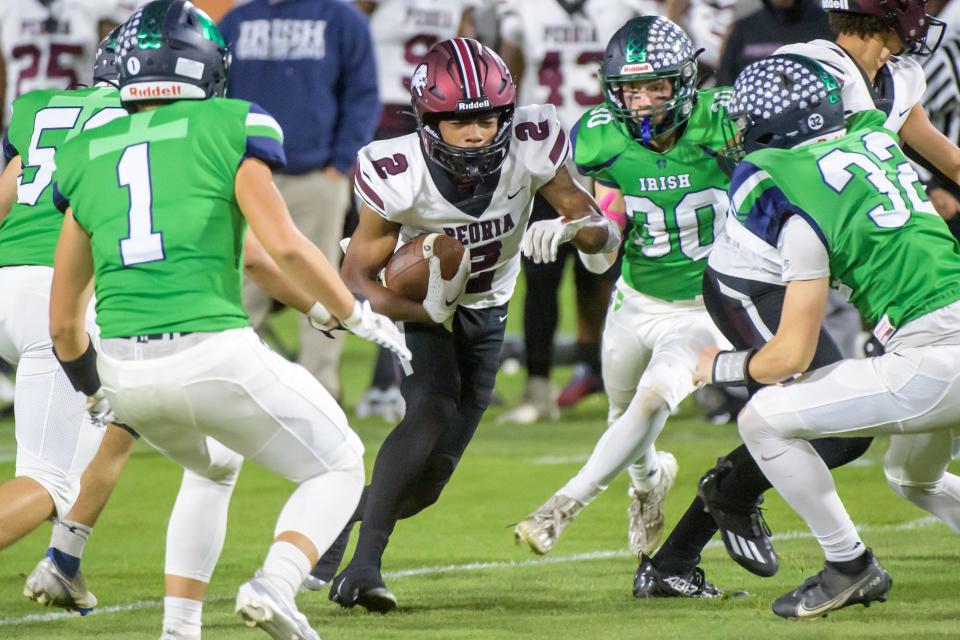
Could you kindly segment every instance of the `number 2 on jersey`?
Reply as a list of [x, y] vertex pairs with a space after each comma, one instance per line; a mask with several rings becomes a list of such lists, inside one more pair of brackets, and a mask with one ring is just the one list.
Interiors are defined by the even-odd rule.
[[119, 185], [128, 189], [129, 197], [128, 222], [128, 234], [126, 238], [121, 239], [119, 244], [122, 263], [126, 267], [149, 262], [161, 261], [165, 258], [162, 233], [152, 231], [152, 190], [149, 159], [149, 143], [143, 142], [126, 148], [120, 158], [117, 169]]

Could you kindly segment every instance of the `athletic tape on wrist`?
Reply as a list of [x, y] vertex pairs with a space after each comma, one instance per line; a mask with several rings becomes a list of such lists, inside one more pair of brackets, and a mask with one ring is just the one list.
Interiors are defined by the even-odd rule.
[[749, 362], [757, 350], [752, 349], [737, 351], [722, 351], [718, 353], [713, 362], [712, 373], [713, 384], [720, 386], [743, 386], [752, 380], [748, 370]]

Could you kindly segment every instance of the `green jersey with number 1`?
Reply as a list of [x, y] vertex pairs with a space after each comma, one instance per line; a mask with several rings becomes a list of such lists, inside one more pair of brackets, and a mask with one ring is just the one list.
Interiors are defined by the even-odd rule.
[[725, 102], [730, 96], [729, 88], [698, 92], [695, 106], [675, 145], [662, 154], [634, 141], [603, 105], [584, 113], [573, 131], [574, 159], [581, 173], [591, 176], [604, 185], [622, 191], [626, 205], [627, 229], [622, 276], [628, 285], [646, 295], [669, 301], [693, 299], [702, 294], [702, 276], [709, 250], [721, 226], [728, 205], [727, 188], [730, 181], [717, 164], [716, 155], [725, 145], [721, 126], [726, 116]]
[[835, 140], [788, 149], [769, 149], [751, 153], [738, 165], [730, 184], [733, 212], [749, 231], [776, 248], [783, 223], [790, 215], [801, 215], [810, 223], [828, 250], [830, 278], [850, 293], [850, 301], [871, 325], [876, 325], [875, 335], [883, 341], [903, 324], [960, 299], [960, 247], [927, 198], [919, 178], [897, 143], [896, 134], [883, 128], [884, 114], [870, 110], [851, 120], [847, 134]]
[[75, 90], [36, 90], [23, 95], [13, 103], [13, 115], [4, 140], [4, 152], [7, 162], [19, 155], [23, 168], [18, 183], [17, 198], [10, 211], [0, 224], [0, 266], [53, 266], [54, 252], [64, 217], [54, 206], [51, 186], [56, 163], [56, 150], [84, 130], [91, 129], [128, 114], [120, 105], [118, 90], [110, 86]]
[[235, 174], [245, 157], [257, 158], [276, 168], [285, 164], [281, 128], [270, 115], [247, 101], [215, 98], [201, 101], [184, 100], [134, 114], [78, 136], [60, 150], [54, 197], [62, 211], [71, 206], [75, 219], [91, 238], [97, 302], [97, 320], [104, 338], [172, 332], [217, 331], [250, 325], [241, 302], [242, 252], [245, 223], [235, 199]]

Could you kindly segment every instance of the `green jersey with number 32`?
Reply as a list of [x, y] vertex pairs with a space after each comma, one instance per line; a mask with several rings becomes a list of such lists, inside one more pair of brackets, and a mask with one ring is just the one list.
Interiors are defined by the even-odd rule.
[[585, 113], [573, 131], [574, 159], [580, 172], [595, 178], [601, 184], [622, 191], [626, 205], [627, 227], [622, 276], [628, 285], [646, 295], [669, 301], [694, 299], [702, 293], [702, 275], [711, 246], [720, 228], [729, 203], [727, 192], [729, 180], [717, 163], [716, 154], [726, 146], [721, 126], [726, 116], [725, 105], [731, 96], [729, 88], [698, 91], [696, 104], [675, 145], [668, 151], [660, 153], [634, 141], [603, 104]]
[[103, 338], [173, 332], [218, 331], [250, 325], [241, 302], [242, 252], [245, 223], [235, 198], [235, 175], [244, 158], [255, 157], [276, 168], [285, 165], [281, 129], [273, 118], [254, 104], [239, 100], [214, 98], [202, 101], [180, 101], [138, 113], [85, 133], [65, 145], [59, 153], [54, 198], [61, 211], [71, 207], [74, 217], [91, 239], [95, 276], [97, 319]]
[[120, 104], [118, 90], [111, 86], [74, 90], [38, 90], [27, 93], [13, 102], [14, 113], [4, 139], [4, 154], [8, 162], [19, 155], [22, 165], [22, 173], [17, 182], [17, 198], [10, 211], [0, 224], [0, 266], [53, 266], [54, 253], [63, 219], [53, 202], [52, 185], [57, 149], [83, 131], [95, 128], [127, 114]]
[[749, 154], [737, 167], [731, 179], [731, 197], [734, 215], [751, 233], [776, 248], [783, 224], [790, 215], [802, 215], [811, 225], [827, 248], [831, 280], [850, 294], [850, 301], [871, 325], [876, 325], [875, 334], [883, 341], [901, 325], [960, 299], [960, 247], [932, 206], [917, 175], [899, 147], [896, 134], [883, 128], [884, 113], [869, 110], [848, 122], [848, 133], [839, 139], [788, 149], [766, 149]]

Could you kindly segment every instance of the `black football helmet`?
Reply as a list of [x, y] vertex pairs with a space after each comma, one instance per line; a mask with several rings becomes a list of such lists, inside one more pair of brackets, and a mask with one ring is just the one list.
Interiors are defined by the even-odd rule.
[[734, 84], [734, 98], [728, 110], [724, 131], [728, 144], [723, 156], [734, 162], [738, 161], [746, 154], [765, 148], [786, 148], [842, 130], [845, 126], [841, 87], [837, 80], [816, 61], [803, 55], [784, 54], [763, 59], [748, 66], [739, 75]]
[[191, 99], [200, 100], [224, 95], [230, 63], [230, 55], [224, 40], [215, 23], [208, 15], [186, 0], [154, 0], [135, 12], [123, 26], [117, 45], [117, 70], [122, 103]]
[[103, 83], [116, 85], [118, 80], [118, 73], [116, 65], [116, 47], [119, 36], [122, 30], [122, 25], [118, 25], [99, 44], [95, 58], [93, 78], [94, 84]]
[[[613, 35], [606, 48], [600, 74], [607, 105], [614, 118], [622, 124], [634, 139], [644, 144], [656, 137], [677, 128], [686, 122], [694, 107], [696, 96], [697, 70], [696, 58], [698, 54], [689, 36], [677, 25], [666, 18], [655, 16], [641, 16], [630, 20]], [[623, 84], [632, 82], [656, 80], [667, 79], [673, 85], [673, 98], [663, 104], [646, 108], [628, 109], [623, 97]], [[660, 112], [666, 116], [658, 123], [653, 122]]]

